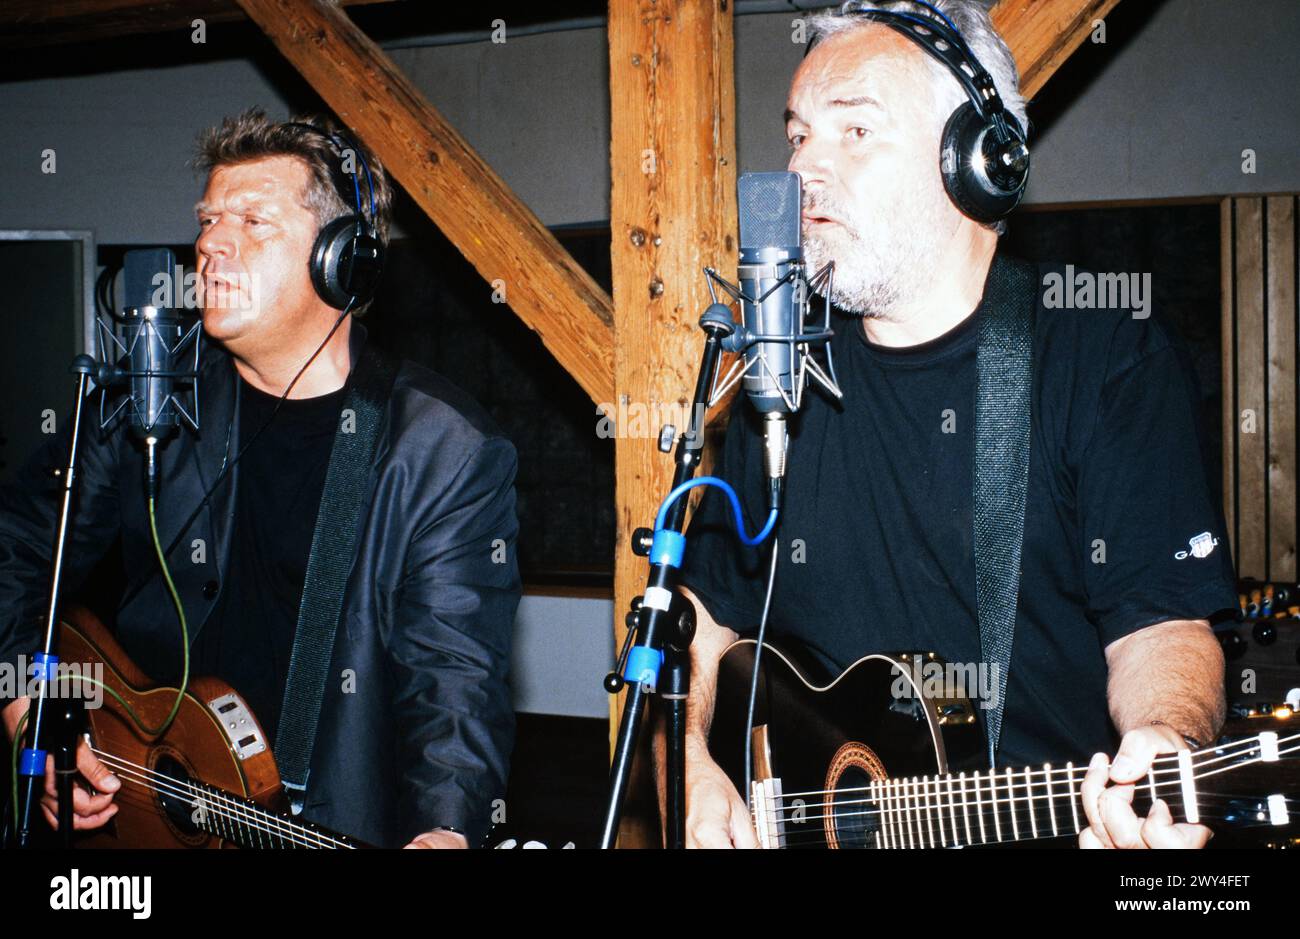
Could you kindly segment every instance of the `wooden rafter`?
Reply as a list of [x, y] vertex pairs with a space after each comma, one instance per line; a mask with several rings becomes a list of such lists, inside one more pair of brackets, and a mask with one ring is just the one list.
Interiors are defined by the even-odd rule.
[[[0, 48], [9, 49], [50, 45], [190, 28], [194, 20], [201, 19], [207, 24], [244, 20], [245, 15], [235, 0], [6, 0], [0, 7]], [[340, 5], [351, 6], [385, 3], [390, 0], [339, 0]]]
[[502, 286], [507, 305], [540, 337], [549, 351], [597, 403], [614, 401], [612, 301], [532, 213], [380, 49], [355, 26], [344, 12], [325, 0], [237, 0], [338, 116], [374, 150], [392, 175], [489, 284]]
[[1000, 0], [991, 11], [993, 23], [1015, 56], [1020, 75], [1021, 92], [1027, 98], [1032, 98], [1093, 30], [1095, 21], [1103, 19], [1118, 4], [1119, 0]]

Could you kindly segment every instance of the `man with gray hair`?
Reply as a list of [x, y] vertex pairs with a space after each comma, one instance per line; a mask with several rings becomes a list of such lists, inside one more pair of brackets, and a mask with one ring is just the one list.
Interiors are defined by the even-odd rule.
[[[847, 317], [832, 341], [845, 398], [841, 409], [812, 394], [793, 423], [779, 537], [799, 555], [784, 557], [771, 597], [769, 634], [799, 640], [833, 675], [870, 651], [934, 650], [958, 664], [982, 661], [976, 597], [973, 481], [978, 324], [990, 311], [1013, 302], [1012, 282], [1038, 284], [1039, 297], [1024, 303], [1033, 326], [1029, 464], [1018, 601], [1001, 731], [999, 765], [1016, 766], [1092, 758], [1082, 789], [1084, 847], [1200, 847], [1211, 835], [1203, 826], [1177, 823], [1160, 800], [1143, 819], [1133, 811], [1134, 783], [1144, 779], [1156, 755], [1214, 739], [1223, 718], [1223, 658], [1207, 621], [1235, 604], [1234, 577], [1220, 515], [1202, 468], [1186, 377], [1161, 326], [1124, 310], [1045, 310], [1040, 290], [1053, 265], [1033, 266], [997, 255], [1001, 218], [1020, 199], [1016, 184], [971, 195], [960, 178], [963, 110], [989, 89], [961, 78], [916, 38], [949, 28], [960, 34], [959, 51], [981, 64], [996, 88], [1004, 147], [984, 168], [991, 178], [1024, 163], [1025, 109], [1013, 59], [982, 5], [972, 0], [854, 4], [811, 18], [809, 50], [791, 82], [785, 114], [791, 169], [802, 177], [804, 250], [809, 269], [835, 261], [833, 301]], [[746, 805], [707, 749], [720, 655], [741, 632], [755, 629], [763, 611], [768, 564], [735, 542], [724, 499], [710, 492], [692, 521], [682, 576], [698, 611], [687, 745], [687, 843], [696, 846], [755, 846]], [[737, 484], [751, 528], [766, 515], [761, 423], [743, 401], [732, 416], [716, 473]], [[982, 165], [979, 137], [969, 162]]]

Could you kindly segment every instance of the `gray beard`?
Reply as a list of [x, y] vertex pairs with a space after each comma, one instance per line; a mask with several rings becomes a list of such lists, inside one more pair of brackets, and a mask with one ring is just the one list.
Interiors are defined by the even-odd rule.
[[855, 232], [840, 228], [835, 246], [818, 234], [807, 235], [804, 242], [804, 257], [810, 276], [831, 260], [835, 260], [830, 299], [843, 312], [866, 318], [888, 318], [909, 293], [904, 288], [916, 280], [915, 263], [922, 254], [897, 242], [892, 245], [868, 243]]

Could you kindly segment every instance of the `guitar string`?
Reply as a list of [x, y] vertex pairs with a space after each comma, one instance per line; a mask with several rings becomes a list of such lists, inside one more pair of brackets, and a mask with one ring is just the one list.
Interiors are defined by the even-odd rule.
[[[1077, 793], [1060, 792], [1049, 795], [1014, 795], [1002, 797], [959, 800], [954, 794], [927, 793], [918, 790], [904, 791], [896, 789], [889, 796], [874, 800], [854, 800], [846, 803], [835, 801], [830, 808], [823, 802], [816, 803], [818, 808], [829, 808], [831, 816], [847, 819], [885, 814], [902, 808], [885, 807], [869, 810], [844, 811], [845, 806], [872, 804], [878, 805], [887, 800], [891, 806], [900, 805], [904, 801], [911, 801], [914, 810], [924, 811], [933, 810], [946, 811], [964, 808], [980, 810], [989, 807], [1011, 806], [1015, 811], [1025, 806], [1026, 812], [1031, 803], [1057, 803], [1064, 798], [1067, 806], [1076, 799]], [[825, 818], [829, 815], [807, 815], [807, 805], [800, 807], [784, 807], [764, 813], [783, 821], [807, 821]], [[1197, 805], [1218, 800], [1235, 801], [1240, 796], [1198, 794]], [[1176, 784], [1162, 784], [1155, 787], [1158, 792], [1181, 790]], [[1152, 787], [1142, 784], [1135, 793], [1135, 797], [1148, 795]]]
[[[1054, 832], [1050, 828], [1039, 827], [1037, 835], [1030, 835], [1028, 825], [1023, 822], [1020, 835], [1017, 839], [1004, 829], [1004, 838], [989, 837], [985, 842], [973, 837], [969, 842], [959, 833], [955, 841], [950, 831], [943, 839], [936, 829], [932, 838], [928, 832], [924, 818], [914, 818], [911, 823], [912, 839], [907, 838], [907, 822], [899, 821], [902, 831], [892, 830], [887, 836], [882, 828], [869, 832], [857, 832], [843, 833], [838, 836], [839, 846], [891, 849], [978, 847], [1054, 838], [1074, 837], [1078, 832], [1067, 829]], [[785, 832], [779, 836], [782, 848], [829, 847], [823, 829], [820, 825], [816, 831]], [[1229, 816], [1217, 811], [1202, 812], [1201, 817], [1208, 821], [1219, 821]], [[866, 844], [867, 837], [876, 840], [875, 844]]]
[[[902, 806], [877, 813], [854, 813], [858, 816], [874, 814], [888, 815], [889, 819], [879, 831], [886, 831], [885, 837], [905, 846], [917, 839], [923, 848], [927, 839], [933, 843], [929, 846], [947, 846], [948, 839], [960, 846], [962, 826], [955, 823], [955, 817], [944, 827], [933, 826], [933, 812], [943, 815], [943, 808], [914, 804], [906, 808]], [[1023, 823], [1023, 831], [1019, 836], [987, 838], [987, 833], [982, 841], [969, 836], [965, 844], [991, 844], [1056, 837], [1070, 836], [1083, 829], [1071, 830], [1068, 825], [1064, 833], [1044, 825], [1034, 835], [1030, 816], [1019, 810], [1013, 810], [1018, 825]], [[783, 833], [781, 837], [789, 843], [808, 844], [816, 843], [825, 844], [824, 826], [817, 826], [816, 832], [803, 829]], [[1207, 805], [1200, 813], [1200, 817], [1211, 820], [1221, 820], [1230, 814], [1221, 805]], [[1214, 796], [1199, 801], [1230, 803], [1236, 800], [1230, 796]], [[1300, 812], [1300, 798], [1284, 796], [1284, 803], [1290, 812], [1293, 803]], [[810, 816], [799, 821], [824, 820], [825, 816]], [[999, 817], [1011, 822], [1011, 816], [999, 812]], [[956, 827], [952, 834], [946, 834], [946, 828]], [[875, 832], [848, 833], [866, 835]], [[939, 827], [937, 839], [933, 830]], [[909, 831], [916, 839], [909, 837]]]
[[[909, 824], [902, 820], [894, 824], [902, 829], [901, 833], [895, 828], [885, 835], [883, 828], [870, 831], [840, 833], [837, 837], [840, 846], [851, 845], [889, 849], [976, 847], [1055, 838], [1073, 837], [1083, 830], [1073, 831], [1068, 827], [1062, 831], [1053, 831], [1047, 828], [1039, 828], [1037, 835], [1031, 835], [1026, 824], [1017, 839], [1006, 830], [1002, 839], [991, 837], [982, 841], [974, 837], [968, 841], [959, 833], [955, 841], [950, 833], [942, 839], [937, 829], [931, 837], [924, 818], [913, 818], [910, 826], [913, 837], [908, 837]], [[782, 847], [827, 847], [828, 843], [822, 825], [814, 831], [784, 832], [778, 836]], [[1200, 816], [1207, 821], [1218, 821], [1228, 817], [1225, 813], [1206, 811]], [[877, 837], [879, 844], [865, 845], [865, 839]]]
[[[268, 826], [257, 825], [255, 815], [247, 811], [247, 807], [232, 803], [239, 809], [243, 809], [243, 813], [226, 811], [219, 808], [209, 808], [206, 813], [219, 819], [223, 818], [243, 826], [249, 834], [254, 830], [285, 839], [287, 831], [290, 840], [294, 840], [309, 847], [326, 847], [318, 833], [304, 828], [301, 835], [297, 835], [293, 828], [271, 815], [267, 821], [275, 821], [280, 830], [275, 832]], [[200, 795], [217, 796], [217, 791], [206, 788], [198, 789], [191, 783], [178, 783], [174, 785], [154, 785], [147, 774], [131, 768], [130, 764], [122, 764], [122, 775], [145, 790], [174, 795], [189, 804], [194, 796]], [[210, 833], [229, 840], [233, 840], [218, 830], [211, 830]], [[316, 838], [317, 842], [314, 846], [308, 836]], [[253, 820], [255, 824], [249, 825], [249, 820]], [[164, 776], [166, 780], [172, 779]]]
[[[1065, 776], [1067, 780], [1072, 779], [1077, 775], [1086, 774], [1088, 767], [1083, 764], [1053, 767], [1048, 764], [1040, 770], [1027, 767], [1011, 770], [1015, 779], [1022, 779], [1026, 775], [1042, 777], [1046, 781], [1053, 777]], [[833, 793], [866, 792], [871, 786], [857, 786], [834, 790], [814, 790], [792, 793], [783, 793], [783, 797], [821, 796]], [[1166, 769], [1153, 769], [1152, 773], [1157, 776], [1179, 775], [1181, 771], [1176, 764], [1177, 758], [1173, 756], [1172, 761], [1175, 765]], [[991, 772], [999, 776], [1005, 776], [1006, 770], [983, 770], [968, 774], [968, 778], [973, 779], [982, 772], [986, 780]], [[918, 777], [923, 780], [930, 779], [951, 779], [958, 782], [963, 774], [947, 774], [938, 777], [932, 776]], [[1168, 762], [1165, 757], [1159, 757], [1153, 763]], [[1206, 761], [1206, 765], [1211, 762], [1217, 761]]]
[[[1068, 779], [1078, 775], [1086, 774], [1088, 767], [1083, 764], [1056, 767], [1047, 766], [1041, 769], [1033, 769], [1027, 767], [1011, 770], [1016, 779], [1022, 779], [1027, 772], [1033, 776], [1049, 777], [1064, 776]], [[792, 793], [782, 793], [783, 797], [787, 798], [868, 791], [871, 787], [867, 786], [847, 787], [835, 790], [814, 790]], [[981, 770], [969, 774], [967, 778], [973, 779], [982, 773], [986, 780], [992, 772], [999, 776], [1005, 776], [1006, 770]], [[1156, 776], [1178, 775], [1179, 769], [1175, 766], [1168, 769], [1152, 770]], [[962, 773], [939, 776], [916, 777], [920, 779], [952, 779], [959, 782]], [[1161, 757], [1154, 762], [1161, 762], [1165, 759]], [[898, 777], [903, 780], [908, 777]]]
[[[1028, 790], [1034, 782], [1032, 778], [1026, 783], [1025, 778], [1035, 776], [1034, 772], [1013, 772], [1008, 783], [1006, 773], [985, 773], [982, 786], [978, 772], [967, 778], [965, 774], [921, 777], [896, 777], [880, 781], [873, 785], [803, 793], [779, 794], [782, 801], [806, 795], [823, 796], [879, 792], [881, 783], [894, 784], [890, 792], [902, 792], [900, 786], [908, 786], [910, 791], [927, 790], [938, 796], [946, 789], [949, 797], [954, 798], [957, 791], [978, 793], [988, 790], [996, 795], [998, 788], [1011, 791], [1008, 801], [1055, 798], [1059, 795], [1051, 790], [1056, 783], [1049, 779], [1035, 784], [1050, 789], [1045, 795], [1014, 796], [1015, 788]], [[1181, 788], [1183, 780], [1178, 771], [1162, 771], [1148, 774], [1130, 784], [1140, 791], [1167, 788]], [[1205, 771], [1193, 771], [1192, 780], [1202, 779], [1257, 762], [1263, 762], [1262, 756], [1240, 760], [1232, 764]], [[859, 799], [835, 800], [836, 804], [842, 806], [878, 802], [879, 798], [869, 796]], [[1300, 746], [1284, 748], [1279, 747], [1279, 757], [1295, 752], [1300, 752]], [[1068, 781], [1071, 794], [1075, 787], [1075, 778], [1072, 774]], [[1151, 777], [1172, 775], [1176, 778], [1157, 781]], [[980, 803], [995, 804], [997, 798], [991, 798]], [[974, 783], [973, 790], [966, 788], [966, 781]], [[1205, 761], [1205, 766], [1218, 761]]]
[[[1056, 832], [1055, 814], [1051, 809], [1057, 799], [1066, 796], [1072, 819], [1077, 819], [1073, 804], [1077, 794], [1072, 781], [1068, 791], [1034, 794], [1027, 783], [1019, 782], [1013, 773], [1009, 785], [1009, 796], [997, 796], [995, 777], [990, 787], [995, 797], [986, 800], [980, 797], [981, 789], [974, 776], [976, 800], [969, 799], [970, 791], [964, 788], [964, 775], [956, 777], [927, 777], [923, 780], [900, 780], [905, 786], [894, 786], [887, 797], [898, 803], [869, 811], [835, 812], [835, 808], [860, 802], [878, 802], [880, 799], [839, 801], [834, 803], [831, 816], [846, 820], [877, 815], [896, 817], [904, 826], [905, 831], [919, 832], [922, 845], [928, 836], [934, 847], [933, 817], [936, 812], [939, 817], [940, 841], [947, 842], [946, 828], [953, 827], [953, 842], [960, 843], [961, 826], [957, 825], [955, 789], [949, 785], [946, 805], [941, 780], [963, 783], [962, 822], [969, 832], [968, 810], [973, 804], [977, 811], [977, 818], [983, 817], [983, 806], [996, 806], [995, 818], [1000, 818], [1002, 805], [1009, 805], [1013, 832], [1018, 832], [1020, 820], [1024, 819], [1026, 830], [1032, 833], [1031, 837], [1054, 837]], [[829, 816], [800, 814], [807, 808], [783, 806], [766, 814], [775, 822], [805, 823], [824, 820]], [[1199, 814], [1211, 819], [1225, 817], [1216, 813], [1214, 802], [1238, 802], [1242, 797], [1204, 793], [1197, 796]], [[1182, 781], [1156, 782], [1148, 777], [1145, 781], [1135, 781], [1136, 794], [1146, 798], [1154, 790], [1157, 794], [1166, 789], [1181, 789]], [[1253, 758], [1193, 775], [1197, 780], [1256, 762], [1264, 762], [1262, 752]], [[1038, 819], [1032, 808], [1035, 801], [1049, 802], [1049, 811], [1045, 814], [1042, 834], [1038, 834]], [[1251, 738], [1230, 746], [1250, 752], [1257, 750], [1258, 738]], [[1300, 746], [1279, 748], [1279, 756], [1300, 751]], [[1028, 791], [1025, 796], [1017, 796], [1014, 790], [1017, 784]], [[817, 841], [824, 840], [811, 832], [799, 832]], [[1290, 801], [1300, 801], [1285, 796], [1282, 803], [1289, 808]], [[1288, 742], [1300, 738], [1300, 733], [1282, 739]], [[1202, 762], [1206, 765], [1220, 761], [1222, 757]], [[1047, 835], [1048, 824], [1052, 826], [1053, 834]], [[1024, 840], [1023, 836], [1018, 838], [1013, 835], [1012, 840]], [[782, 800], [790, 797], [782, 793]]]
[[[152, 786], [141, 783], [145, 787], [183, 797], [206, 796], [214, 805], [209, 807], [209, 814], [248, 826], [251, 821], [253, 829], [283, 838], [286, 832], [291, 836], [298, 835], [301, 843], [310, 844], [310, 839], [317, 840], [317, 846], [325, 847], [325, 840], [338, 841], [278, 816], [258, 806], [243, 803], [222, 792], [200, 783], [182, 781], [104, 752], [105, 761], [123, 767], [150, 782], [154, 779], [162, 780], [162, 785]], [[234, 808], [232, 812], [221, 808], [222, 802]], [[265, 825], [257, 825], [257, 821], [266, 821]]]
[[[1230, 760], [1259, 747], [1257, 738], [1248, 738], [1211, 751], [1204, 750], [1197, 753], [1215, 752], [1213, 757], [1193, 757], [1193, 769]], [[1081, 770], [1086, 774], [1088, 768], [1082, 764], [1078, 765], [1054, 767], [1047, 763], [1043, 769], [1023, 768], [1011, 771], [1016, 779], [1023, 778], [1026, 774], [1047, 777], [1065, 775], [1071, 778]], [[1152, 770], [1155, 776], [1181, 775], [1177, 754], [1157, 756], [1152, 764], [1172, 764], [1166, 769]], [[782, 798], [788, 798], [868, 791], [869, 785], [835, 790], [815, 790], [791, 793], [782, 793]], [[1282, 745], [1294, 741], [1300, 741], [1300, 733], [1278, 738], [1279, 754], [1292, 752], [1294, 748], [1283, 749]], [[921, 777], [925, 779], [960, 779], [961, 774], [947, 774], [941, 777]], [[989, 772], [1002, 774], [1006, 771], [982, 771], [987, 779]]]
[[[231, 821], [232, 816], [212, 810], [207, 810], [205, 821], [198, 823], [206, 834], [250, 848], [285, 847], [303, 847], [312, 848], [325, 847], [294, 836], [270, 832], [266, 828], [241, 821]], [[151, 793], [160, 792], [159, 788], [137, 778], [133, 772], [126, 771], [121, 773], [123, 779], [129, 786], [116, 793], [115, 801], [125, 805], [132, 805], [147, 811], [156, 811], [158, 805]], [[225, 824], [219, 824], [223, 818], [227, 820]]]
[[[183, 781], [92, 747], [92, 752], [112, 768], [120, 767], [146, 781], [132, 780], [142, 787], [188, 799], [198, 795], [206, 795], [218, 805], [208, 810], [211, 814], [247, 825], [247, 820], [265, 820], [266, 826], [254, 826], [267, 833], [283, 837], [286, 832], [291, 836], [298, 835], [302, 843], [310, 845], [313, 838], [319, 847], [325, 847], [327, 841], [332, 843], [329, 847], [352, 847], [342, 841], [281, 817], [261, 807], [240, 802], [216, 789], [205, 787], [201, 790], [195, 788], [196, 783]], [[220, 809], [222, 803], [233, 807], [233, 811]], [[162, 782], [151, 786], [155, 779]]]
[[[1031, 817], [1025, 807], [1026, 799], [1004, 800], [994, 803], [986, 800], [977, 805], [973, 802], [962, 803], [952, 802], [941, 805], [925, 801], [920, 797], [911, 796], [912, 804], [910, 808], [900, 807], [828, 814], [810, 814], [800, 815], [797, 811], [791, 816], [782, 818], [775, 812], [767, 813], [773, 820], [798, 824], [834, 818], [849, 820], [894, 814], [939, 812], [945, 814], [945, 826], [950, 825], [948, 812], [966, 808], [983, 809], [995, 804], [999, 806], [1010, 805], [1018, 818], [1022, 817], [1027, 820]], [[1229, 795], [1215, 796], [1206, 795], [1197, 798], [1198, 809], [1204, 804], [1208, 809], [1213, 807], [1212, 802], [1231, 803], [1239, 801], [1243, 798]], [[1283, 801], [1288, 804], [1294, 802], [1300, 805], [1300, 797], [1283, 797]], [[1039, 828], [1050, 827], [1050, 823]], [[1003, 812], [1003, 817], [1011, 817]]]
[[[1039, 840], [1056, 837], [1072, 837], [1079, 832], [1068, 826], [1062, 831], [1040, 826], [1035, 836], [1026, 821], [1022, 820], [1019, 838], [1005, 829], [1000, 840], [989, 830], [983, 840], [973, 837], [966, 839], [958, 828], [955, 839], [951, 832], [941, 833], [920, 814], [914, 811], [909, 821], [899, 813], [897, 820], [870, 832], [850, 832], [839, 835], [841, 843], [879, 834], [882, 842], [879, 847], [949, 847], [1006, 844], [1029, 840]], [[813, 830], [799, 830], [783, 833], [779, 836], [786, 846], [827, 845], [823, 825]], [[1232, 814], [1217, 808], [1210, 808], [1201, 813], [1201, 818], [1210, 821], [1222, 820]], [[1292, 797], [1288, 803], [1300, 803]]]
[[[307, 836], [316, 836], [309, 830], [304, 830], [302, 836], [280, 824], [280, 831], [274, 831], [269, 826], [257, 824], [256, 816], [250, 813], [241, 814], [210, 807], [205, 810], [207, 815], [216, 819], [225, 819], [231, 822], [229, 833], [221, 831], [219, 825], [205, 830], [225, 840], [236, 840], [236, 825], [241, 826], [251, 846], [251, 838], [256, 831], [259, 845], [261, 841], [261, 833], [303, 846], [322, 848], [328, 846], [318, 839], [314, 844]], [[213, 790], [192, 788], [187, 791], [173, 787], [154, 785], [144, 774], [124, 767], [120, 772], [126, 780], [140, 786], [143, 790], [175, 795], [187, 804], [192, 804], [192, 798], [199, 795], [214, 796]]]
[[[1009, 784], [1004, 778], [1001, 788], [1010, 792], [1007, 796], [999, 795], [998, 774], [985, 775], [983, 787], [976, 773], [968, 779], [975, 784], [972, 790], [966, 787], [964, 774], [958, 776], [898, 778], [883, 781], [888, 783], [882, 796], [843, 800], [835, 799], [834, 804], [838, 807], [880, 802], [881, 798], [912, 799], [948, 798], [947, 805], [957, 806], [957, 792], [976, 794], [975, 804], [964, 798], [961, 804], [996, 805], [1015, 803], [1029, 804], [1037, 800], [1046, 801], [1068, 796], [1073, 799], [1075, 792], [1074, 778], [1071, 777], [1068, 791], [1059, 793], [1051, 791], [1041, 794], [1034, 793], [1023, 779], [1028, 773], [1012, 774]], [[1153, 781], [1150, 774], [1131, 783], [1137, 792], [1172, 789], [1181, 791], [1182, 777], [1161, 781]], [[1257, 762], [1264, 762], [1262, 755], [1206, 771], [1192, 773], [1192, 780], [1200, 780]], [[857, 787], [811, 793], [820, 797], [881, 791], [881, 785]], [[1278, 748], [1279, 757], [1300, 751], [1299, 746]], [[803, 807], [780, 807], [775, 813], [798, 813]], [[783, 802], [799, 795], [782, 793], [780, 797]], [[1027, 789], [1026, 795], [1015, 796], [1015, 788]], [[992, 793], [989, 799], [981, 798], [979, 794], [986, 791]], [[1197, 798], [1215, 798], [1214, 794], [1207, 793]], [[1038, 785], [1052, 786], [1050, 782]]]

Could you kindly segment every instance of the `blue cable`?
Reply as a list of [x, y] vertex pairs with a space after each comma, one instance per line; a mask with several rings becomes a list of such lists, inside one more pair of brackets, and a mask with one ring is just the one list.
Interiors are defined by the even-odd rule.
[[664, 529], [667, 512], [674, 501], [690, 489], [704, 485], [714, 485], [724, 490], [728, 496], [731, 504], [738, 536], [744, 545], [755, 546], [763, 542], [774, 528], [778, 512], [775, 508], [771, 510], [765, 525], [757, 535], [751, 538], [746, 536], [740, 503], [734, 488], [723, 479], [711, 476], [703, 476], [685, 482], [671, 491], [661, 504], [656, 517], [655, 528], [656, 533]]
[[368, 164], [363, 155], [362, 160], [362, 164], [367, 176], [369, 193], [370, 215], [372, 226], [375, 225], [376, 206], [373, 180]]

